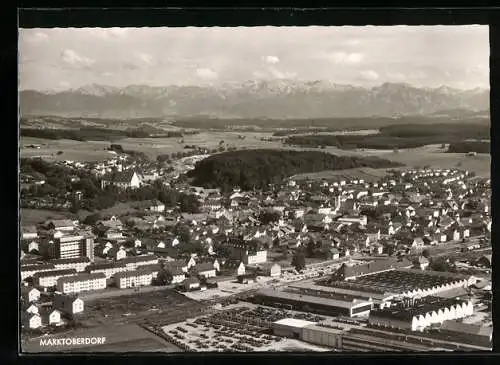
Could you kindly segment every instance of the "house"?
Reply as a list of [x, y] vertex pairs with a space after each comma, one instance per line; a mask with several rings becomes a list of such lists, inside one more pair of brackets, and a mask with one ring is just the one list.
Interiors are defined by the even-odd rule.
[[115, 246], [110, 249], [107, 252], [106, 256], [109, 258], [110, 258], [115, 261], [118, 261], [123, 259], [126, 258], [127, 254], [124, 248], [123, 247]]
[[196, 262], [193, 257], [191, 257], [187, 260], [186, 264], [187, 270], [189, 270], [193, 267], [196, 266]]
[[458, 241], [461, 239], [461, 235], [459, 230], [455, 229], [453, 230], [448, 230], [446, 233], [447, 241]]
[[334, 260], [339, 259], [340, 255], [340, 251], [338, 249], [334, 248], [333, 248], [329, 251], [331, 251], [332, 259]]
[[421, 248], [425, 245], [424, 241], [422, 237], [417, 237], [413, 239], [411, 245], [412, 248]]
[[182, 283], [185, 279], [186, 278], [185, 273], [180, 267], [170, 266], [169, 267], [167, 263], [164, 268], [167, 274], [170, 281], [170, 284], [175, 284]]
[[243, 262], [240, 262], [239, 266], [237, 268], [236, 272], [237, 276], [240, 276], [245, 274], [246, 270], [245, 266]]
[[198, 264], [193, 267], [192, 266], [192, 271], [198, 275], [198, 276], [208, 278], [217, 276], [216, 275], [216, 271], [212, 264], [208, 262], [204, 263], [202, 263]]
[[21, 229], [21, 239], [24, 240], [28, 240], [37, 239], [38, 237], [37, 229], [36, 226], [22, 226]]
[[71, 220], [51, 220], [47, 222], [45, 226], [50, 230], [54, 230], [62, 232], [70, 232], [74, 231], [76, 227], [74, 222]]
[[363, 215], [356, 216], [354, 215], [346, 215], [337, 219], [338, 222], [353, 223], [357, 223], [362, 225], [366, 225], [367, 223], [367, 217]]
[[41, 327], [42, 325], [42, 320], [40, 315], [38, 314], [33, 314], [27, 313], [22, 315], [23, 323], [24, 326], [30, 329], [37, 329]]
[[160, 213], [165, 211], [165, 204], [164, 204], [157, 200], [152, 200], [149, 205], [148, 210], [154, 212], [158, 212]]
[[200, 281], [195, 277], [187, 277], [183, 284], [184, 289], [187, 291], [195, 290], [200, 288]]
[[421, 270], [425, 270], [429, 265], [429, 261], [426, 257], [422, 256], [419, 256], [415, 261], [414, 263], [415, 267], [421, 269]]
[[[218, 260], [216, 258], [213, 263], [213, 265], [214, 269], [218, 272], [220, 272], [220, 264]], [[211, 245], [210, 247], [212, 247]]]
[[38, 306], [34, 304], [30, 304], [26, 309], [25, 311], [26, 313], [35, 314], [39, 314], [39, 306]]
[[188, 272], [188, 267], [186, 263], [184, 261], [180, 260], [175, 260], [165, 263], [165, 268], [174, 269], [178, 269], [183, 272], [186, 273]]
[[120, 272], [114, 275], [114, 281], [116, 286], [121, 289], [129, 288], [134, 287], [147, 286], [152, 284], [153, 276], [152, 271], [140, 268], [134, 271], [130, 271]]
[[107, 220], [102, 220], [98, 222], [96, 226], [97, 230], [103, 233], [107, 232], [109, 230], [113, 231], [118, 232], [122, 231], [123, 227], [123, 225], [122, 221], [114, 216]]
[[37, 288], [26, 286], [22, 286], [21, 289], [21, 298], [26, 301], [26, 302], [31, 303], [39, 301], [40, 297], [40, 292]]
[[69, 295], [56, 292], [53, 297], [52, 303], [54, 308], [58, 310], [62, 313], [67, 315], [72, 316], [76, 314], [84, 312], [84, 301], [80, 298], [75, 295]]
[[382, 254], [384, 250], [384, 246], [381, 244], [377, 242], [378, 243], [374, 243], [371, 247], [371, 250], [373, 254], [381, 255]]
[[141, 180], [138, 174], [134, 170], [131, 169], [123, 171], [119, 171], [104, 175], [101, 180], [101, 188], [105, 188], [107, 186], [112, 185], [122, 189], [133, 188], [131, 189], [139, 188], [141, 184]]
[[254, 273], [250, 273], [246, 274], [238, 275], [237, 278], [238, 283], [243, 284], [247, 284], [254, 283], [256, 280], [256, 274]]
[[61, 313], [59, 310], [50, 308], [51, 307], [41, 307], [40, 310], [40, 314], [42, 321], [42, 323], [46, 323], [49, 325], [53, 325], [57, 326], [62, 324]]
[[422, 238], [424, 242], [424, 245], [435, 245], [439, 242], [438, 241], [435, 235], [428, 235], [430, 236], [425, 236]]

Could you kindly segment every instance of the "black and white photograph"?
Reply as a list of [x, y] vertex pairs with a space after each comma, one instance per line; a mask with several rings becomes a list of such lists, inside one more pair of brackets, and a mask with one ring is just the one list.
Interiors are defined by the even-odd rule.
[[218, 353], [322, 352], [326, 353], [399, 352], [491, 352], [493, 347], [491, 214], [490, 63], [489, 25], [374, 25], [370, 26], [314, 26], [18, 28], [19, 175], [19, 324], [21, 353]]

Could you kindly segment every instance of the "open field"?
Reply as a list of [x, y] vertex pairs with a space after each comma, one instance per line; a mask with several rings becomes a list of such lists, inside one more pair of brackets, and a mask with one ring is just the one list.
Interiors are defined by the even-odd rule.
[[[95, 161], [114, 157], [114, 155], [105, 150], [112, 143], [120, 144], [126, 150], [133, 150], [145, 153], [148, 157], [153, 158], [161, 154], [170, 154], [175, 152], [184, 151], [184, 145], [193, 145], [211, 149], [219, 146], [220, 141], [224, 141], [226, 147], [236, 146], [246, 148], [280, 148], [282, 143], [278, 141], [268, 142], [259, 139], [271, 137], [271, 133], [267, 133], [247, 132], [243, 133], [229, 132], [203, 132], [198, 134], [188, 135], [182, 138], [175, 137], [167, 138], [125, 138], [113, 142], [103, 141], [88, 141], [82, 142], [71, 140], [51, 140], [28, 137], [22, 137], [20, 141], [21, 153], [21, 157], [29, 157], [40, 156], [50, 160], [66, 160]], [[26, 147], [32, 144], [39, 145], [41, 149], [35, 149]], [[246, 137], [242, 140], [237, 137], [241, 135]], [[57, 151], [62, 151], [62, 154], [56, 155]]]
[[104, 324], [113, 323], [140, 323], [144, 324], [150, 322], [158, 325], [172, 323], [176, 321], [182, 320], [183, 316], [193, 316], [205, 309], [209, 305], [194, 301], [170, 289], [142, 292], [136, 292], [132, 294], [105, 298], [101, 298], [97, 301], [86, 304], [85, 314], [81, 318], [85, 326], [90, 327], [100, 326]]
[[67, 219], [75, 216], [69, 212], [58, 211], [54, 211], [41, 209], [20, 209], [20, 219], [22, 225], [35, 225], [42, 222], [46, 221], [48, 219]]
[[[43, 336], [29, 340], [22, 344], [22, 351], [28, 353], [51, 352], [150, 352], [154, 351], [163, 352], [178, 352], [180, 349], [168, 342], [156, 336], [136, 325], [130, 324], [124, 325], [104, 325], [99, 327], [89, 328], [82, 328], [51, 336]], [[97, 337], [106, 339], [103, 344], [89, 345], [76, 345], [45, 346], [40, 343], [40, 339], [59, 338], [57, 339], [70, 338], [81, 338]]]
[[[481, 176], [490, 176], [491, 155], [487, 154], [478, 154], [474, 156], [465, 156], [465, 154], [445, 153], [446, 149], [441, 149], [439, 145], [429, 145], [417, 148], [407, 149], [401, 149], [397, 152], [390, 150], [377, 150], [367, 149], [345, 150], [330, 146], [323, 149], [304, 147], [297, 147], [285, 146], [279, 141], [261, 141], [260, 138], [270, 138], [272, 133], [244, 132], [203, 132], [198, 134], [185, 136], [181, 144], [181, 138], [128, 138], [115, 142], [122, 145], [124, 149], [144, 152], [152, 159], [161, 154], [168, 154], [185, 150], [183, 145], [195, 145], [207, 148], [217, 148], [221, 140], [227, 147], [234, 146], [251, 149], [264, 148], [323, 151], [338, 155], [363, 156], [376, 156], [405, 164], [410, 167], [427, 165], [437, 168], [451, 168], [456, 167], [472, 171]], [[69, 140], [49, 140], [25, 137], [21, 139], [21, 157], [45, 156], [49, 160], [69, 160], [92, 161], [114, 157], [106, 149], [111, 142], [101, 141], [95, 141], [81, 142]], [[40, 149], [26, 148], [31, 144], [41, 145]], [[57, 151], [63, 151], [61, 155], [56, 155]], [[245, 136], [245, 139], [240, 139], [239, 136]]]

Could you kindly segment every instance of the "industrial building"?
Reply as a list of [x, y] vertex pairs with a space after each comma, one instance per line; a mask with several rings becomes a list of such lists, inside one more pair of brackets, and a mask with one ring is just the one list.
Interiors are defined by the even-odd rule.
[[409, 268], [413, 266], [413, 263], [405, 259], [399, 260], [396, 258], [386, 258], [380, 259], [371, 260], [361, 264], [355, 264], [343, 263], [337, 271], [332, 276], [332, 281], [352, 280], [364, 276], [404, 268]]
[[339, 295], [350, 296], [362, 300], [370, 300], [374, 302], [374, 307], [383, 308], [386, 306], [390, 305], [390, 301], [396, 296], [392, 293], [386, 292], [380, 290], [372, 289], [357, 290], [354, 288], [347, 288], [319, 285], [312, 281], [300, 281], [302, 282], [291, 283], [288, 287], [291, 289], [296, 289], [301, 290], [303, 294], [313, 293], [317, 295], [332, 293], [339, 296]]
[[270, 289], [262, 289], [257, 292], [254, 297], [254, 302], [266, 305], [310, 312], [332, 316], [336, 316], [340, 315], [352, 317], [367, 315], [373, 307], [373, 301], [369, 300], [362, 300], [354, 298], [352, 300], [348, 300], [341, 298], [308, 295], [297, 292], [281, 291]]
[[416, 296], [423, 297], [421, 296], [435, 295], [452, 289], [461, 288], [466, 288], [476, 282], [476, 278], [472, 276], [461, 275], [453, 273], [417, 270], [409, 269], [398, 269], [385, 271], [353, 278], [347, 281], [330, 281], [324, 284], [332, 287], [356, 291], [360, 291], [386, 293], [391, 293], [395, 295], [402, 295], [410, 297]]
[[382, 309], [377, 309], [370, 312], [369, 319], [370, 325], [401, 330], [422, 331], [426, 328], [438, 324], [442, 324], [444, 321], [462, 318], [473, 314], [473, 306], [471, 301], [460, 300], [452, 298], [446, 299], [438, 297], [429, 296], [415, 300], [411, 299], [407, 301]]
[[274, 322], [271, 326], [275, 335], [292, 338], [341, 351], [366, 352], [417, 352], [440, 351], [481, 351], [488, 350], [483, 341], [483, 346], [468, 344], [461, 341], [460, 345], [452, 339], [448, 340], [424, 337], [417, 334], [413, 335], [402, 333], [397, 333], [354, 325], [317, 323], [291, 318], [287, 318]]

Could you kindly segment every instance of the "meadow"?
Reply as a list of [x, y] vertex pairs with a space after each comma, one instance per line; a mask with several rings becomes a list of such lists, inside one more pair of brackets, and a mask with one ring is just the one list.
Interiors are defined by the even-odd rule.
[[[308, 147], [300, 147], [286, 146], [280, 141], [266, 141], [260, 140], [271, 138], [272, 133], [207, 131], [198, 134], [185, 136], [184, 138], [127, 138], [119, 141], [124, 149], [144, 152], [148, 157], [155, 159], [158, 155], [184, 151], [184, 145], [194, 145], [207, 148], [216, 148], [222, 140], [225, 146], [251, 149], [264, 148], [302, 150], [319, 150], [339, 155], [362, 156], [376, 156], [403, 163], [409, 167], [420, 166], [429, 166], [437, 168], [452, 168], [456, 167], [472, 171], [481, 176], [490, 176], [491, 155], [487, 154], [478, 154], [474, 156], [466, 156], [462, 153], [448, 153], [439, 145], [429, 145], [408, 149], [400, 149], [396, 152], [392, 150], [355, 149], [345, 150], [328, 145], [323, 149]], [[105, 149], [111, 144], [104, 141], [93, 141], [83, 142], [68, 140], [57, 140], [51, 141], [42, 139], [25, 137], [20, 139], [20, 157], [27, 157], [42, 156], [52, 161], [63, 160], [95, 161], [110, 158], [115, 156]], [[28, 148], [30, 144], [40, 145], [40, 149]], [[59, 150], [62, 154], [56, 155]], [[240, 136], [246, 137], [242, 140]]]

